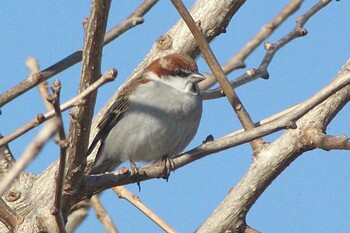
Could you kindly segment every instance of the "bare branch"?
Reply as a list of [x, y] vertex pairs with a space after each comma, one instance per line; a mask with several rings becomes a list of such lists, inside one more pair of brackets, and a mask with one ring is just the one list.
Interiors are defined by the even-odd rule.
[[133, 18], [136, 17], [143, 17], [156, 3], [160, 0], [149, 0], [145, 1], [139, 6], [134, 11], [127, 19]]
[[[255, 80], [259, 78], [268, 78], [269, 76], [267, 69], [277, 51], [293, 40], [300, 37], [304, 36], [308, 33], [303, 27], [308, 21], [312, 16], [328, 4], [331, 0], [320, 0], [317, 4], [304, 14], [298, 17], [296, 25], [292, 31], [273, 44], [267, 41], [265, 44], [266, 53], [258, 69], [250, 69], [240, 76], [230, 82], [233, 88], [235, 88], [244, 84]], [[215, 89], [202, 92], [202, 99], [213, 99], [223, 97], [223, 93], [220, 87]]]
[[[29, 77], [6, 92], [0, 95], [0, 108], [9, 102], [36, 86], [40, 83], [65, 70], [76, 64], [82, 60], [82, 53], [83, 49], [79, 49], [65, 58], [42, 71], [29, 76]], [[143, 23], [143, 19], [141, 19], [155, 4], [159, 0], [149, 0], [143, 2], [126, 20], [116, 26], [105, 34], [104, 45], [119, 37], [123, 33], [136, 26]]]
[[17, 217], [14, 211], [4, 202], [2, 198], [0, 198], [0, 222], [1, 222], [7, 227], [10, 232], [14, 232], [18, 223], [17, 221]]
[[[189, 28], [197, 42], [200, 49], [202, 53], [204, 58], [209, 66], [220, 85], [224, 93], [232, 107], [236, 113], [244, 129], [247, 130], [254, 128], [254, 124], [249, 114], [246, 110], [244, 106], [235, 92], [232, 88], [227, 78], [218, 62], [207, 41], [205, 37], [201, 31], [196, 24], [184, 5], [181, 0], [172, 0], [172, 2]], [[263, 139], [258, 139], [251, 142], [253, 150], [258, 150], [263, 143]]]
[[106, 231], [106, 232], [111, 233], [117, 233], [119, 232], [114, 224], [112, 220], [106, 211], [99, 199], [97, 195], [95, 195], [90, 199], [90, 203], [93, 208], [94, 208], [97, 218], [99, 219]]
[[66, 231], [69, 233], [71, 233], [75, 231], [75, 230], [81, 223], [86, 217], [88, 215], [88, 211], [89, 203], [85, 200], [76, 204], [72, 207], [68, 216], [68, 220], [66, 226]]
[[[63, 201], [64, 207], [62, 208], [64, 212], [64, 216], [67, 216], [67, 213], [71, 205], [70, 200], [72, 195], [79, 191], [81, 181], [83, 178], [83, 174], [86, 164], [86, 153], [88, 145], [92, 118], [95, 104], [97, 91], [93, 91], [86, 99], [86, 104], [83, 106], [76, 106], [71, 113], [72, 118], [70, 124], [68, 143], [75, 146], [67, 148], [67, 172], [64, 187], [65, 194], [63, 196]], [[78, 93], [83, 92], [86, 88], [92, 84], [100, 77], [100, 73], [102, 56], [103, 40], [105, 33], [111, 1], [99, 0], [93, 0], [90, 13], [89, 21], [86, 27], [83, 56], [82, 69], [79, 89]]]
[[51, 209], [51, 214], [53, 214], [57, 223], [59, 231], [63, 233], [66, 232], [64, 222], [62, 217], [61, 204], [62, 192], [64, 176], [66, 156], [66, 152], [68, 145], [65, 134], [64, 129], [61, 111], [60, 108], [60, 98], [61, 84], [57, 79], [52, 86], [53, 96], [48, 97], [48, 101], [52, 104], [54, 110], [58, 125], [58, 131], [59, 139], [58, 143], [60, 147], [60, 158], [59, 163], [58, 170], [56, 174], [56, 185], [55, 192], [54, 203]]
[[267, 69], [273, 57], [278, 50], [291, 41], [299, 37], [304, 36], [308, 33], [307, 32], [303, 27], [308, 20], [315, 14], [320, 10], [331, 2], [331, 0], [321, 0], [313, 7], [304, 14], [297, 19], [296, 27], [294, 28], [292, 32], [291, 32], [281, 39], [274, 44], [267, 42], [265, 44], [265, 48], [267, 52], [264, 58], [259, 67], [259, 70], [263, 73], [262, 77], [264, 78], [268, 78], [268, 74]]
[[2, 196], [5, 192], [11, 185], [14, 181], [24, 170], [34, 158], [38, 155], [42, 148], [45, 144], [56, 132], [58, 128], [58, 124], [45, 124], [42, 129], [36, 137], [28, 146], [18, 161], [14, 164], [12, 168], [5, 177], [3, 177], [0, 183], [0, 196]]
[[144, 204], [141, 202], [139, 197], [133, 194], [123, 186], [118, 186], [111, 189], [119, 196], [117, 197], [122, 198], [126, 200], [133, 205], [143, 213], [166, 232], [170, 233], [174, 233], [177, 232], [176, 230], [169, 225], [162, 219], [151, 210]]
[[[95, 82], [86, 89], [80, 93], [75, 97], [61, 105], [60, 109], [62, 113], [63, 112], [75, 106], [80, 105], [85, 103], [86, 97], [103, 85], [109, 82], [114, 81], [117, 75], [117, 69], [112, 69], [107, 71]], [[23, 126], [3, 138], [0, 138], [0, 147], [12, 141], [39, 125], [55, 116], [55, 112], [56, 111], [52, 110], [42, 115], [43, 114], [39, 114], [33, 119], [27, 123]]]
[[[44, 81], [37, 86], [39, 91], [40, 96], [41, 96], [45, 106], [48, 111], [52, 110], [52, 106], [47, 100], [48, 97], [50, 96], [48, 86], [48, 82], [46, 81]], [[40, 71], [39, 66], [39, 64], [36, 58], [32, 57], [28, 57], [26, 61], [26, 65], [30, 72], [30, 76], [35, 74], [39, 72]]]
[[319, 148], [327, 151], [336, 149], [337, 150], [350, 150], [350, 140], [346, 135], [334, 136], [328, 135], [326, 134], [321, 130], [314, 127], [309, 128], [305, 130], [304, 138], [305, 142], [306, 142], [316, 148]]
[[[227, 63], [222, 66], [222, 69], [226, 75], [239, 68], [243, 68], [246, 66], [244, 61], [262, 42], [274, 32], [276, 28], [277, 28], [292, 14], [297, 10], [298, 10], [303, 1], [304, 0], [291, 0], [277, 16], [268, 23], [262, 27], [262, 29], [235, 54]], [[205, 80], [199, 83], [200, 88], [203, 90], [207, 89], [217, 82], [213, 74], [207, 74]], [[235, 82], [230, 85], [234, 88], [244, 84], [243, 82]]]
[[[253, 163], [245, 175], [236, 186], [232, 189], [221, 203], [207, 220], [200, 227], [196, 232], [225, 232], [228, 230], [242, 231], [246, 226], [245, 219], [247, 214], [251, 207], [265, 190], [281, 172], [285, 169], [299, 156], [306, 151], [313, 149], [312, 145], [308, 141], [304, 140], [304, 131], [313, 126], [321, 130], [325, 130], [325, 128], [334, 117], [350, 99], [350, 88], [349, 84], [350, 78], [350, 61], [348, 61], [331, 84], [319, 92], [322, 97], [316, 95], [303, 103], [304, 107], [298, 107], [295, 112], [301, 111], [312, 102], [316, 103], [325, 97], [328, 97], [323, 100], [315, 107], [296, 122], [297, 129], [293, 130], [286, 130], [277, 140], [272, 143], [267, 145], [255, 158]], [[324, 91], [333, 87], [333, 95], [329, 96]], [[348, 85], [339, 85], [342, 79], [347, 79]], [[335, 86], [342, 87], [337, 92]]]

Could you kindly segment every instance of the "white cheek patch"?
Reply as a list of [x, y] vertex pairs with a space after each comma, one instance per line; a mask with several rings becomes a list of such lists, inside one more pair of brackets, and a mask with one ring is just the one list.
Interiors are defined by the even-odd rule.
[[176, 90], [186, 93], [190, 93], [192, 94], [194, 93], [193, 88], [193, 84], [188, 82], [189, 81], [185, 78], [169, 76], [170, 77], [164, 77], [164, 76], [160, 78], [155, 74], [152, 72], [147, 72], [145, 75], [147, 79], [149, 79], [155, 81], [153, 84], [149, 83], [151, 85], [166, 85], [171, 87], [175, 89]]

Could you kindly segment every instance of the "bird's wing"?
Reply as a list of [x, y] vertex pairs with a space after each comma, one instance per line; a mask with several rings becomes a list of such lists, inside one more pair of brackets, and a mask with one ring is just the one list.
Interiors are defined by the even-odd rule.
[[126, 95], [121, 94], [117, 99], [111, 106], [102, 118], [98, 125], [97, 124], [98, 130], [98, 132], [90, 145], [88, 149], [87, 154], [88, 155], [93, 151], [97, 143], [101, 140], [105, 139], [108, 134], [112, 128], [116, 125], [123, 116], [130, 104], [130, 101], [128, 100], [127, 95]]

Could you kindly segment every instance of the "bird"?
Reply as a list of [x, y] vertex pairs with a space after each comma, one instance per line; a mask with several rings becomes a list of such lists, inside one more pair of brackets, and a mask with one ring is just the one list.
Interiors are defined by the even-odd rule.
[[101, 142], [91, 169], [88, 174], [99, 174], [112, 171], [123, 162], [128, 161], [135, 166], [135, 162], [154, 163], [164, 158], [170, 158], [181, 153], [192, 140], [196, 134], [199, 126], [202, 113], [202, 100], [198, 83], [206, 78], [199, 73], [197, 63], [189, 56], [182, 53], [174, 53], [154, 60], [146, 67], [139, 76], [127, 84], [120, 92], [111, 106], [106, 112], [97, 126], [97, 132], [88, 149], [87, 154], [91, 154], [97, 144]]

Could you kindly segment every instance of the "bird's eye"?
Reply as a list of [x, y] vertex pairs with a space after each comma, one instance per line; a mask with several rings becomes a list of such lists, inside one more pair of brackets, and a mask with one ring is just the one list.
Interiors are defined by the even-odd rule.
[[189, 73], [182, 70], [176, 70], [175, 73], [176, 76], [181, 77], [185, 77], [189, 75]]

